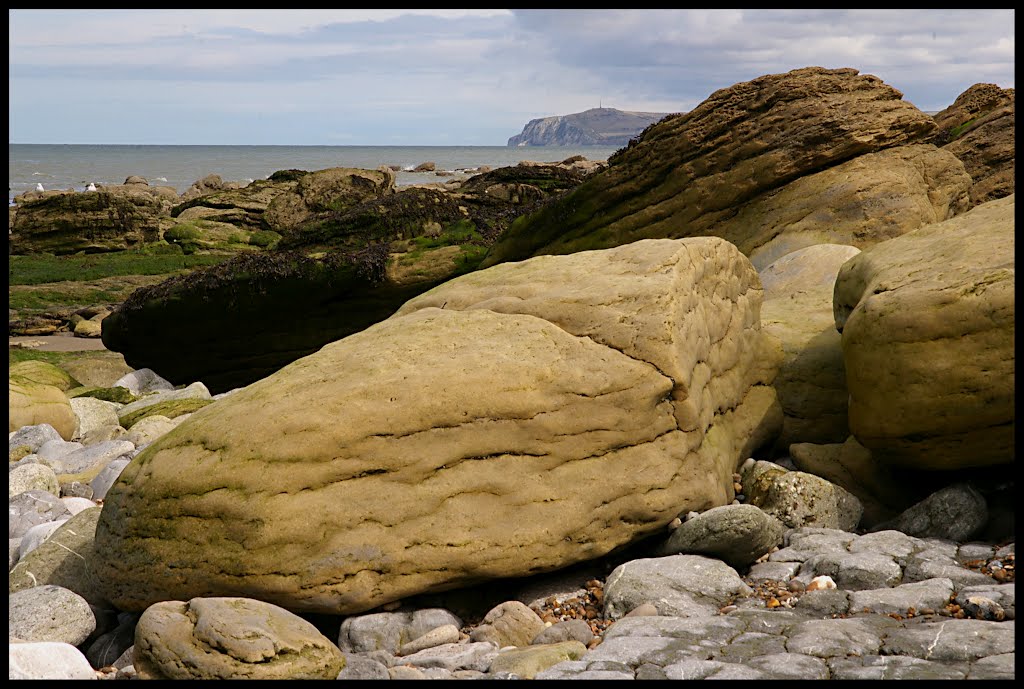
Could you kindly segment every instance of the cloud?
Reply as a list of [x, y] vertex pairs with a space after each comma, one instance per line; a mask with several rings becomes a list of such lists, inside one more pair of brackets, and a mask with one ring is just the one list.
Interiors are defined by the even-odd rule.
[[124, 119], [132, 120], [131, 136], [183, 136], [181, 143], [219, 143], [208, 137], [230, 135], [233, 143], [322, 143], [327, 137], [367, 144], [400, 140], [408, 144], [456, 143], [501, 145], [532, 118], [582, 111], [600, 104], [627, 110], [674, 112], [692, 109], [716, 90], [761, 76], [806, 66], [849, 67], [880, 77], [925, 111], [943, 109], [971, 84], [985, 82], [1014, 86], [1014, 12], [1010, 10], [164, 10], [10, 10], [9, 15], [9, 108], [11, 141], [82, 141], [79, 119], [91, 119], [90, 142], [128, 142]]
[[[766, 74], [780, 73], [804, 66], [849, 67], [878, 76], [896, 88], [923, 100], [927, 109], [943, 108], [972, 83], [987, 81], [1013, 87], [1014, 10], [590, 10], [517, 10], [514, 15], [524, 43], [559, 65], [583, 67], [603, 76], [608, 90], [627, 100], [675, 99], [691, 108], [718, 89]], [[956, 77], [941, 93], [936, 88], [942, 79]]]

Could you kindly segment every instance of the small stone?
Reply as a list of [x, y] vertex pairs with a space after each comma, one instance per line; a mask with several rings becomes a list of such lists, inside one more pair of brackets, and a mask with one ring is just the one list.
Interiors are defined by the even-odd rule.
[[804, 591], [806, 587], [800, 580], [796, 579], [791, 579], [788, 584], [788, 590], [794, 593], [800, 593]]
[[659, 614], [655, 605], [651, 603], [643, 603], [630, 611], [624, 617], [654, 616]]
[[669, 521], [668, 528], [670, 530], [674, 530], [678, 528], [682, 524], [682, 520], [678, 517], [677, 517], [670, 522]]
[[831, 589], [836, 589], [837, 587], [833, 579], [829, 576], [825, 575], [814, 577], [807, 586], [806, 591], [822, 590]]
[[999, 621], [1005, 620], [1005, 613], [1003, 608], [992, 599], [984, 596], [969, 596], [961, 611], [966, 615], [978, 620]]
[[727, 605], [720, 609], [719, 613], [724, 615], [734, 611], [738, 609], [736, 605]]

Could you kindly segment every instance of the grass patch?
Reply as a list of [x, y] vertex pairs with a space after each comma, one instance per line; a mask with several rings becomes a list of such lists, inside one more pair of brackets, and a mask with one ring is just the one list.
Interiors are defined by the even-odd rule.
[[22, 310], [45, 310], [55, 307], [72, 307], [116, 303], [121, 301], [134, 289], [117, 290], [89, 287], [77, 287], [72, 284], [65, 289], [57, 290], [9, 290], [9, 309]]
[[199, 225], [199, 221], [195, 221], [178, 224], [164, 232], [164, 239], [169, 242], [179, 243], [190, 240], [194, 240], [202, 237], [203, 233]]
[[276, 247], [283, 236], [275, 231], [265, 230], [252, 232], [248, 239], [248, 244], [267, 249], [272, 249]]
[[146, 248], [96, 254], [77, 254], [65, 256], [56, 256], [49, 254], [13, 255], [9, 257], [9, 285], [34, 285], [70, 281], [90, 281], [109, 277], [139, 275], [162, 275], [217, 264], [231, 257], [226, 255], [193, 254], [185, 255], [179, 247], [158, 244]]
[[91, 358], [100, 359], [106, 359], [112, 356], [111, 352], [99, 350], [95, 351], [72, 351], [68, 352], [52, 351], [41, 351], [30, 349], [11, 348], [9, 352], [9, 367], [24, 361], [42, 361], [63, 368], [63, 364], [69, 361]]
[[476, 270], [488, 252], [488, 248], [484, 246], [475, 244], [465, 244], [460, 247], [462, 252], [455, 262], [456, 266], [456, 270], [455, 275], [461, 275]]
[[955, 140], [967, 131], [976, 120], [978, 118], [973, 118], [960, 125], [950, 129], [948, 138], [949, 142]]

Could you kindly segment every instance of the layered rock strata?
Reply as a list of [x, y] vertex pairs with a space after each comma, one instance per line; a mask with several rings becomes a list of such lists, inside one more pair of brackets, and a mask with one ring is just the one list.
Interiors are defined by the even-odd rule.
[[779, 357], [761, 338], [759, 312], [761, 293], [755, 270], [733, 246], [717, 238], [644, 242], [620, 249], [504, 266], [491, 279], [509, 295], [505, 305], [478, 300], [488, 273], [472, 274], [440, 309], [423, 300], [385, 321], [332, 344], [201, 410], [136, 456], [107, 494], [96, 537], [94, 571], [119, 609], [141, 610], [155, 601], [216, 595], [254, 597], [293, 610], [351, 614], [414, 594], [554, 570], [608, 553], [662, 529], [681, 512], [727, 504], [734, 498], [732, 471], [755, 447], [769, 441], [782, 421], [770, 380]]
[[[621, 245], [643, 238], [715, 235], [728, 239], [749, 256], [769, 242], [784, 243], [777, 235], [806, 234], [798, 241], [771, 249], [759, 268], [787, 252], [814, 243], [831, 242], [862, 246], [949, 216], [967, 208], [971, 180], [956, 157], [926, 142], [937, 128], [932, 118], [901, 98], [902, 94], [876, 77], [848, 69], [809, 67], [782, 74], [768, 75], [717, 91], [692, 111], [659, 122], [608, 161], [610, 166], [564, 197], [516, 223], [484, 260], [484, 266], [540, 254], [556, 254]], [[911, 144], [923, 144], [905, 152], [887, 151]]]

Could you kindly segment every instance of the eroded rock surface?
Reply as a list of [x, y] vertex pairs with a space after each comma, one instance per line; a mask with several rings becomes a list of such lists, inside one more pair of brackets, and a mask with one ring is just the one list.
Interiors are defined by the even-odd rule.
[[954, 219], [931, 225], [866, 250], [843, 265], [837, 278], [834, 303], [836, 326], [842, 330], [842, 346], [850, 398], [850, 431], [877, 459], [899, 465], [934, 470], [943, 470], [1013, 463], [1014, 419], [1014, 196], [986, 203]]
[[600, 556], [664, 527], [681, 511], [723, 505], [733, 500], [732, 473], [742, 458], [777, 432], [780, 419], [759, 329], [757, 276], [748, 260], [720, 238], [656, 241], [595, 254], [542, 259], [521, 268], [521, 276], [549, 276], [546, 281], [508, 279], [508, 293], [524, 295], [519, 313], [472, 307], [472, 289], [463, 310], [434, 308], [427, 302], [336, 343], [202, 409], [136, 457], [107, 494], [96, 540], [96, 572], [119, 607], [137, 611], [158, 600], [225, 594], [255, 597], [292, 609], [343, 614], [364, 611], [402, 597], [493, 579], [548, 571]]
[[[942, 219], [966, 206], [970, 180], [954, 157], [930, 144], [904, 151], [885, 151], [913, 144], [924, 144], [937, 127], [932, 118], [901, 98], [902, 94], [876, 77], [848, 69], [809, 67], [782, 74], [767, 75], [717, 91], [689, 113], [667, 118], [647, 129], [635, 142], [610, 158], [608, 166], [565, 197], [516, 223], [486, 257], [483, 266], [540, 254], [556, 254], [625, 244], [642, 238], [714, 235], [728, 239], [748, 256], [779, 234], [807, 233], [798, 243], [774, 250], [761, 265], [765, 265], [784, 253], [815, 242], [852, 243]], [[856, 160], [875, 153], [875, 159]], [[829, 234], [838, 226], [842, 235]]]

